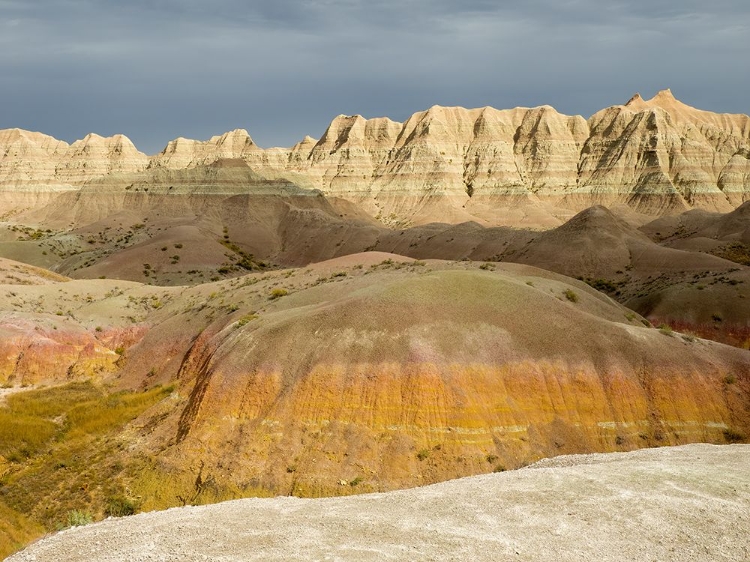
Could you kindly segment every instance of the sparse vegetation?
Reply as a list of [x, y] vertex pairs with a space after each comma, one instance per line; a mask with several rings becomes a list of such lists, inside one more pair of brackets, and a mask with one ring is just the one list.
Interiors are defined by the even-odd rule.
[[240, 327], [244, 326], [252, 320], [256, 319], [258, 317], [257, 314], [251, 313], [244, 316], [237, 321], [237, 326]]
[[743, 265], [750, 266], [750, 246], [747, 245], [741, 242], [733, 242], [731, 243], [720, 247], [712, 251], [711, 253], [717, 256], [734, 262]]
[[289, 294], [288, 290], [281, 288], [275, 288], [271, 290], [269, 297], [270, 300], [275, 300], [284, 296], [286, 296]]
[[600, 291], [608, 293], [614, 293], [618, 291], [618, 286], [614, 283], [606, 279], [600, 278], [593, 279], [589, 278], [585, 278], [584, 281], [593, 288]]
[[122, 495], [116, 495], [107, 499], [105, 510], [105, 516], [120, 517], [132, 515], [137, 512], [138, 506], [136, 502]]
[[571, 302], [576, 303], [580, 300], [577, 294], [571, 289], [566, 289], [563, 293], [563, 294], [567, 300]]
[[[143, 392], [120, 392], [112, 394], [89, 382], [77, 382], [61, 386], [32, 390], [8, 396], [4, 407], [0, 407], [0, 453], [6, 460], [0, 488], [0, 516], [3, 521], [13, 521], [36, 535], [68, 526], [84, 525], [108, 515], [126, 515], [137, 511], [137, 503], [125, 494], [123, 477], [124, 465], [113, 461], [118, 454], [118, 435], [122, 427], [152, 405], [170, 395], [173, 387], [159, 387]], [[14, 544], [5, 542], [0, 531], [0, 557], [14, 550]], [[15, 514], [30, 514], [28, 521]]]
[[93, 522], [93, 517], [90, 512], [76, 509], [69, 511], [67, 518], [67, 526], [72, 527], [81, 526], [89, 524]]
[[658, 326], [658, 331], [664, 335], [672, 337], [673, 331], [672, 327], [667, 324], [662, 324]]

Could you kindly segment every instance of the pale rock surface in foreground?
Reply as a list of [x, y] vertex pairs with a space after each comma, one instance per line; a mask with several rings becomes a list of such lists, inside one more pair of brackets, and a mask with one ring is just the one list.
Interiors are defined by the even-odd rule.
[[642, 450], [636, 452], [558, 457], [521, 470], [462, 479], [426, 487], [390, 493], [312, 500], [292, 498], [248, 499], [209, 506], [181, 508], [138, 515], [65, 531], [43, 540], [7, 560], [14, 562], [148, 560], [172, 561], [321, 560], [456, 560], [714, 561], [750, 559], [750, 445], [689, 445], [680, 447]]

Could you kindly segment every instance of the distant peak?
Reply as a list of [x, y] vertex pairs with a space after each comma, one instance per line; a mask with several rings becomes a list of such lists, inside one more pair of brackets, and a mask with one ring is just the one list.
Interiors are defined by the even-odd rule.
[[626, 102], [625, 106], [630, 106], [644, 101], [640, 93], [636, 93]]
[[668, 89], [663, 89], [658, 92], [657, 93], [654, 97], [654, 99], [667, 99], [674, 100], [675, 98], [671, 91], [671, 89], [667, 88]]
[[231, 131], [224, 133], [224, 136], [229, 137], [248, 137], [250, 136], [246, 129], [240, 128], [238, 128]]

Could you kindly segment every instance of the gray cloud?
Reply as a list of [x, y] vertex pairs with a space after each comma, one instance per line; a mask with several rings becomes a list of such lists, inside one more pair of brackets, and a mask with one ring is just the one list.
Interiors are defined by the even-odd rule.
[[386, 0], [378, 3], [353, 0], [200, 1], [196, 0], [119, 1], [109, 0], [0, 0], [0, 98], [3, 102], [0, 128], [15, 126], [42, 131], [70, 141], [92, 131], [107, 135], [123, 131], [143, 150], [153, 153], [175, 136], [205, 138], [231, 128], [245, 127], [260, 145], [290, 145], [306, 134], [319, 136], [332, 117], [340, 113], [359, 113], [369, 117], [382, 115], [401, 120], [434, 104], [507, 107], [549, 104], [564, 112], [588, 115], [607, 105], [624, 102], [636, 90], [647, 96], [666, 86], [687, 103], [715, 111], [748, 112], [750, 7], [745, 0], [675, 1], [669, 0], [531, 0], [511, 2], [483, 0]]

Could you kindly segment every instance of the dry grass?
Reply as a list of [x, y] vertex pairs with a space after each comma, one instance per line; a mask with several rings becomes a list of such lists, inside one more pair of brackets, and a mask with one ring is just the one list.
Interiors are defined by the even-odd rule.
[[0, 557], [7, 555], [43, 532], [68, 526], [71, 512], [91, 513], [96, 520], [110, 514], [131, 513], [138, 504], [126, 494], [125, 485], [128, 471], [120, 453], [121, 445], [118, 434], [126, 424], [171, 393], [172, 387], [160, 387], [140, 393], [127, 392], [110, 393], [88, 381], [15, 394], [7, 398], [7, 406], [0, 410], [0, 452], [7, 460], [0, 467]]

